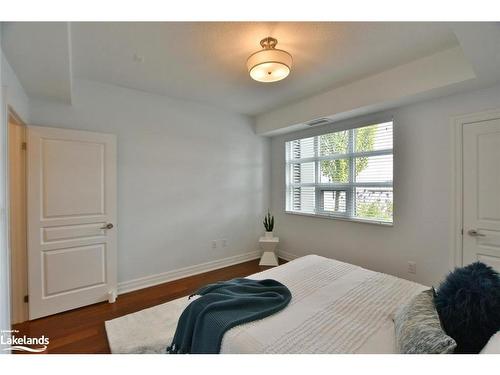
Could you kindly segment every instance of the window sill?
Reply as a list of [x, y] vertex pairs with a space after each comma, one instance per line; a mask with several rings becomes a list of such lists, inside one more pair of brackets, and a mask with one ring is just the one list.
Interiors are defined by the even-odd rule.
[[358, 223], [376, 225], [387, 227], [394, 227], [394, 222], [390, 222], [378, 221], [368, 220], [357, 218], [351, 218], [339, 216], [330, 215], [316, 214], [312, 214], [293, 211], [289, 211], [285, 210], [285, 214], [295, 215], [309, 217], [324, 219], [330, 219]]

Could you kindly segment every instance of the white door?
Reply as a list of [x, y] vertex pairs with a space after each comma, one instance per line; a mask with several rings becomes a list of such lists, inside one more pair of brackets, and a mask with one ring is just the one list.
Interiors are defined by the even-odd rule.
[[106, 300], [109, 294], [115, 292], [117, 283], [116, 224], [116, 139], [115, 135], [44, 127], [29, 127], [27, 140], [28, 240], [29, 318], [33, 319]]
[[463, 125], [463, 264], [466, 265], [476, 261], [480, 261], [487, 264], [500, 271], [500, 119], [493, 119]]

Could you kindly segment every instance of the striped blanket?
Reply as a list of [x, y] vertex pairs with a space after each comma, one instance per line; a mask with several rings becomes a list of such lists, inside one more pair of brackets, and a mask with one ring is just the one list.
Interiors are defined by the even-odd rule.
[[265, 319], [245, 324], [232, 329], [225, 334], [222, 343], [221, 353], [327, 353], [394, 352], [394, 345], [392, 316], [397, 308], [408, 301], [414, 295], [427, 288], [419, 284], [392, 276], [367, 270], [360, 267], [313, 255], [298, 259], [276, 268], [251, 276], [252, 279], [267, 278], [271, 277], [287, 286], [291, 292], [293, 298], [287, 308]]

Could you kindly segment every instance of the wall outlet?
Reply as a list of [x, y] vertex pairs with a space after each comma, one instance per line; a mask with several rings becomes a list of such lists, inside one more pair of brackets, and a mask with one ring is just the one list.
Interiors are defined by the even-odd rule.
[[212, 240], [211, 243], [211, 245], [212, 249], [216, 249], [217, 247], [217, 242], [216, 240]]
[[222, 239], [221, 241], [221, 245], [223, 248], [227, 247], [227, 239]]
[[416, 274], [416, 262], [412, 261], [409, 261], [408, 264], [408, 273], [412, 274]]

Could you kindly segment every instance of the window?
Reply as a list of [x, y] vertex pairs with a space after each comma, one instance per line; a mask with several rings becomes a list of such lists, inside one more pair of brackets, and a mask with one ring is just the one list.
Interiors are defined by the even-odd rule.
[[393, 122], [383, 123], [309, 137], [286, 142], [286, 212], [300, 213], [352, 220], [385, 223], [393, 223]]

